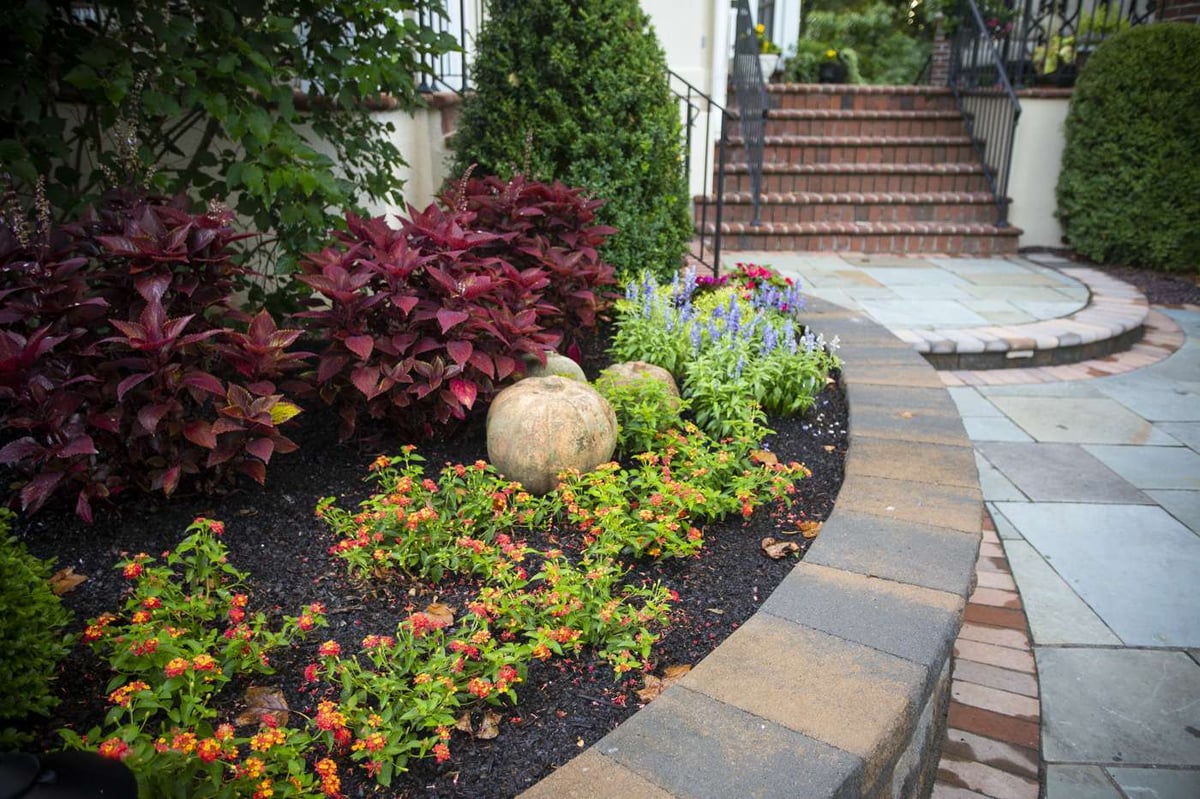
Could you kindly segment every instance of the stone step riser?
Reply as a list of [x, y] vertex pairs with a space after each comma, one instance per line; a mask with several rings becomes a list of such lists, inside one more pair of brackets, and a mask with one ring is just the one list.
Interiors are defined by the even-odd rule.
[[824, 234], [785, 234], [725, 233], [722, 247], [732, 250], [843, 252], [882, 253], [941, 253], [981, 255], [1016, 254], [1018, 239], [1014, 236], [975, 235], [889, 234], [870, 235]]
[[791, 92], [781, 88], [768, 94], [771, 109], [792, 109], [858, 111], [955, 111], [956, 107], [952, 96], [948, 94], [915, 94], [863, 93], [847, 92], [843, 93], [823, 92], [819, 93]]
[[[972, 223], [990, 224], [996, 220], [997, 212], [993, 202], [955, 203], [760, 203], [760, 221], [767, 222], [790, 223], [933, 222]], [[723, 212], [723, 222], [749, 222], [753, 220], [753, 205], [749, 202], [726, 202]], [[695, 205], [695, 218], [699, 223], [707, 209], [707, 220], [712, 221], [715, 217], [715, 202], [698, 201]]]
[[792, 135], [837, 137], [842, 136], [935, 136], [950, 137], [964, 135], [963, 121], [958, 116], [948, 119], [853, 119], [789, 118], [769, 117], [764, 130], [768, 136]]
[[[765, 143], [764, 148], [764, 164], [867, 163], [937, 164], [970, 162], [976, 159], [974, 150], [968, 141], [925, 144], [896, 144], [863, 142], [851, 143], [831, 139], [827, 142], [815, 143]], [[727, 163], [745, 162], [746, 156], [740, 142], [733, 142], [727, 152]]]
[[[858, 173], [833, 173], [811, 174], [787, 172], [783, 173], [764, 173], [761, 191], [771, 193], [815, 192], [822, 193], [918, 193], [941, 192], [987, 192], [987, 184], [982, 174], [975, 172], [939, 174], [892, 174], [880, 172]], [[744, 173], [727, 173], [724, 180], [724, 192], [752, 192], [750, 177]]]

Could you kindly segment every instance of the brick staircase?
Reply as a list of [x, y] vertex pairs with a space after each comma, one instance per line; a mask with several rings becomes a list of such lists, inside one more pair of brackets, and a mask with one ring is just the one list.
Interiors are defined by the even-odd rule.
[[[789, 250], [881, 252], [934, 252], [954, 254], [1015, 254], [1020, 229], [995, 226], [997, 210], [949, 89], [921, 86], [877, 86], [769, 84], [770, 110], [766, 125], [759, 226], [753, 225], [753, 196], [741, 136], [732, 137], [724, 173], [723, 248], [742, 250]], [[715, 197], [694, 197], [697, 224], [706, 218], [708, 234], [714, 232]]]

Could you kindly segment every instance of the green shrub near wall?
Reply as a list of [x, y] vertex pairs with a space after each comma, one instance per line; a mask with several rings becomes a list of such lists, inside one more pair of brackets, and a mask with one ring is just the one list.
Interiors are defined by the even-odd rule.
[[1057, 190], [1059, 219], [1069, 243], [1078, 253], [1097, 262], [1129, 264], [1179, 271], [1200, 270], [1200, 81], [1195, 77], [1196, 56], [1200, 51], [1200, 25], [1161, 23], [1135, 27], [1107, 39], [1088, 60], [1076, 83], [1066, 123], [1066, 143]]
[[29, 554], [21, 543], [9, 535], [10, 512], [0, 508], [0, 654], [0, 751], [6, 751], [27, 743], [27, 737], [14, 726], [31, 714], [45, 715], [59, 702], [50, 690], [59, 662], [68, 652], [62, 629], [70, 622], [70, 614], [50, 588], [51, 565]]
[[677, 270], [692, 235], [678, 109], [668, 89], [665, 56], [646, 17], [635, 0], [493, 0], [489, 5], [490, 16], [479, 36], [472, 78], [475, 92], [465, 101], [454, 138], [456, 174], [475, 164], [487, 172], [504, 176], [526, 168], [535, 178], [560, 180], [607, 201], [597, 214], [599, 221], [619, 229], [602, 251], [622, 279], [650, 269], [662, 276]]

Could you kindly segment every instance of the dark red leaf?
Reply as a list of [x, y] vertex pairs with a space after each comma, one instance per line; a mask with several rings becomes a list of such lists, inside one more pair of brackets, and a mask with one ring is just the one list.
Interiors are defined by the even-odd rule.
[[240, 462], [237, 466], [237, 469], [250, 477], [260, 484], [264, 484], [266, 475], [265, 465], [261, 461], [253, 460], [248, 460]]
[[270, 438], [257, 438], [246, 443], [246, 451], [250, 454], [259, 459], [264, 463], [269, 463], [271, 457], [275, 449], [275, 445]]
[[154, 376], [150, 373], [142, 373], [129, 376], [119, 382], [117, 389], [117, 398], [118, 402], [123, 401], [127, 392], [141, 383]]
[[80, 455], [93, 455], [98, 453], [92, 438], [86, 434], [73, 439], [55, 453], [60, 458], [68, 458]]
[[184, 435], [188, 440], [197, 445], [211, 450], [217, 448], [217, 440], [216, 435], [213, 431], [213, 426], [203, 420], [199, 420], [190, 423], [184, 427]]
[[450, 390], [453, 395], [463, 407], [470, 409], [473, 405], [477, 396], [477, 387], [473, 382], [459, 378], [456, 378], [449, 381], [449, 386]]
[[468, 361], [472, 354], [474, 347], [469, 341], [447, 341], [446, 350], [455, 363], [461, 366]]
[[443, 308], [437, 311], [436, 316], [441, 328], [441, 332], [443, 335], [456, 325], [460, 324], [471, 318], [469, 313]]
[[65, 472], [44, 472], [36, 476], [21, 489], [22, 508], [30, 513], [37, 512], [65, 477]]
[[351, 375], [351, 381], [356, 388], [369, 400], [380, 394], [379, 381], [380, 373], [378, 367], [370, 366], [356, 368]]
[[369, 335], [349, 336], [344, 342], [345, 346], [362, 360], [365, 361], [370, 357], [374, 347], [374, 339]]
[[13, 464], [28, 459], [35, 458], [45, 452], [46, 448], [31, 437], [26, 436], [15, 440], [0, 448], [0, 464]]
[[181, 474], [181, 466], [177, 464], [167, 469], [162, 478], [162, 490], [167, 497], [171, 496], [177, 488]]

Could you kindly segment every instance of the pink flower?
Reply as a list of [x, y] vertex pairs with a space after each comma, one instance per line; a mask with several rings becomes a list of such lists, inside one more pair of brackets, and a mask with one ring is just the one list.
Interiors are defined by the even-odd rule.
[[318, 650], [319, 655], [323, 657], [337, 657], [340, 653], [340, 645], [335, 641], [330, 640], [321, 644]]

